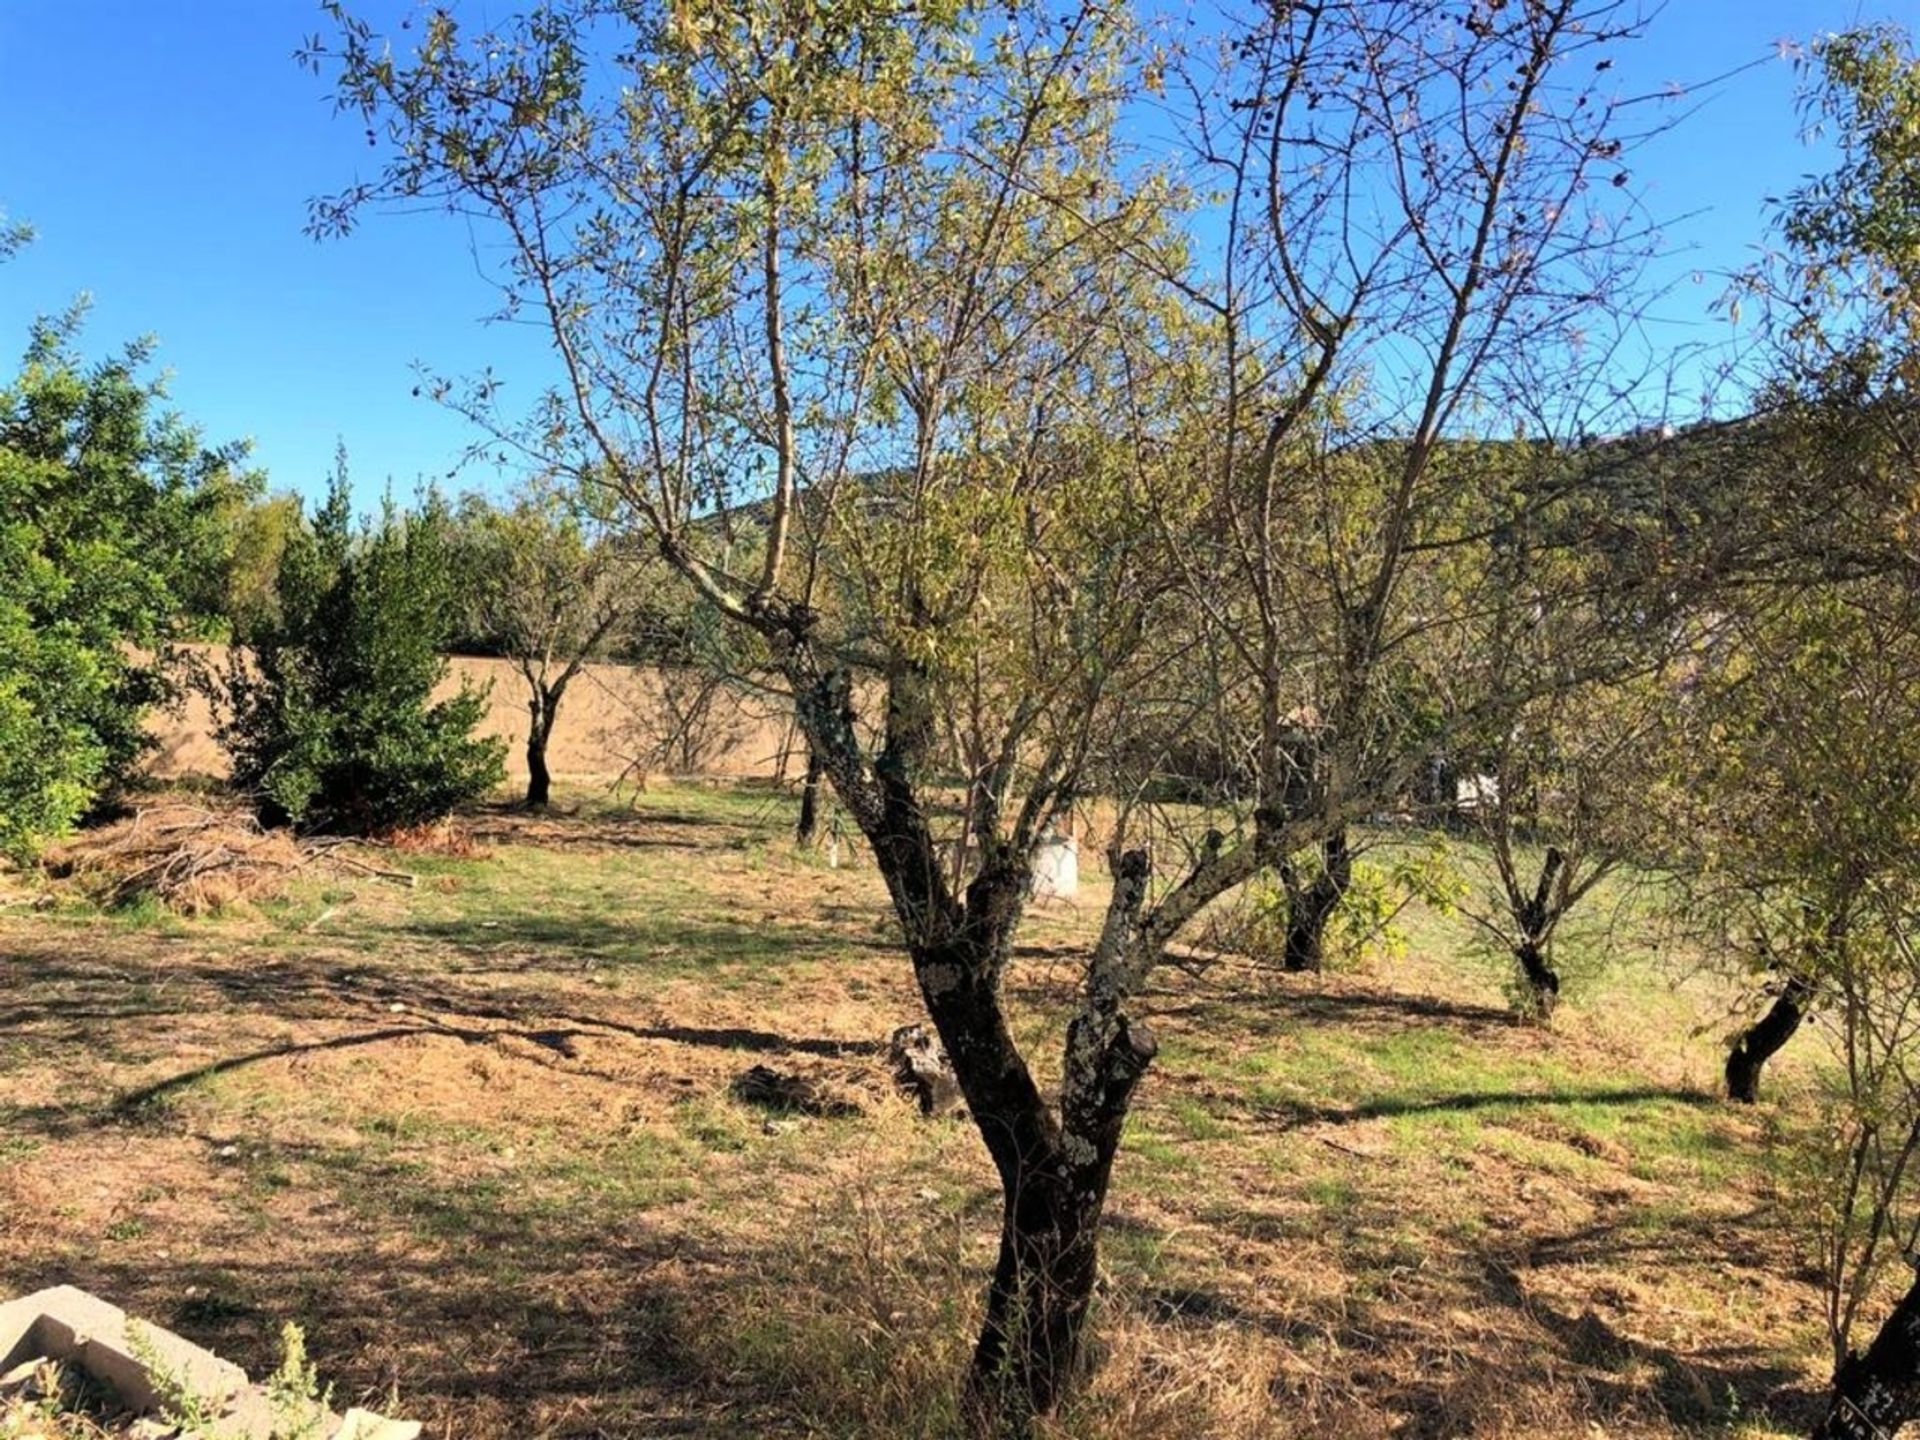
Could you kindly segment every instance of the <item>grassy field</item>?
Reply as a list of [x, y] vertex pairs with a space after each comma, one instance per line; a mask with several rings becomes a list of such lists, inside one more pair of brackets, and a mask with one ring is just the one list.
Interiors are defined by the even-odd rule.
[[[270, 905], [205, 921], [62, 904], [0, 917], [0, 1294], [73, 1281], [263, 1372], [283, 1321], [297, 1320], [338, 1396], [426, 1420], [434, 1437], [945, 1435], [996, 1234], [998, 1189], [965, 1120], [925, 1120], [887, 1084], [884, 1039], [921, 1013], [872, 868], [830, 869], [787, 846], [788, 802], [765, 791], [683, 787], [647, 792], [630, 812], [587, 796], [572, 816], [477, 816], [475, 857], [383, 857], [421, 880], [315, 878]], [[1711, 990], [1624, 960], [1563, 1007], [1551, 1032], [1509, 1024], [1494, 969], [1463, 959], [1460, 922], [1411, 914], [1406, 953], [1323, 978], [1284, 979], [1233, 960], [1165, 972], [1143, 1004], [1162, 1042], [1117, 1167], [1099, 1318], [1101, 1372], [1058, 1430], [1069, 1436], [1759, 1436], [1803, 1430], [1825, 1367], [1818, 1298], [1768, 1171], [1765, 1109], [1738, 1114], [1714, 1098], [1721, 1029]], [[1055, 1065], [1055, 1018], [1103, 899], [1097, 875], [1078, 908], [1048, 907], [1030, 921], [1011, 982], [1039, 1067]], [[852, 1119], [775, 1118], [729, 1097], [732, 1079], [755, 1062], [821, 1077], [867, 1103]]]

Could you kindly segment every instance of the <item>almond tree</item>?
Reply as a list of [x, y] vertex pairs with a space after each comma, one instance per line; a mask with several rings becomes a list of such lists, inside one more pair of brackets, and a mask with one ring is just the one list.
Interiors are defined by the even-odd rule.
[[1490, 877], [1461, 900], [1459, 909], [1517, 966], [1519, 1009], [1528, 1019], [1549, 1020], [1560, 998], [1564, 980], [1553, 953], [1570, 916], [1625, 865], [1647, 857], [1664, 809], [1658, 792], [1668, 771], [1659, 764], [1672, 675], [1656, 670], [1651, 677], [1585, 687], [1526, 707], [1484, 753], [1494, 779], [1467, 816], [1485, 844]]
[[[1912, 1065], [1920, 1037], [1920, 916], [1910, 886], [1876, 889], [1851, 944], [1828, 973], [1839, 1082], [1818, 1113], [1817, 1130], [1804, 1141], [1813, 1159], [1804, 1169], [1815, 1190], [1803, 1213], [1812, 1219], [1835, 1367], [1832, 1398], [1815, 1432], [1816, 1440], [1877, 1440], [1920, 1418], [1920, 1278], [1888, 1281], [1903, 1264], [1911, 1266], [1920, 1243], [1920, 1206], [1916, 1206], [1916, 1161], [1920, 1161], [1920, 1079]], [[1889, 1292], [1895, 1301], [1864, 1352], [1851, 1345], [1860, 1323]]]
[[504, 510], [472, 497], [462, 504], [457, 541], [472, 624], [514, 664], [526, 686], [529, 727], [525, 750], [529, 779], [525, 803], [529, 809], [546, 808], [552, 791], [547, 751], [566, 691], [588, 662], [607, 654], [633, 619], [642, 581], [641, 566], [594, 523], [589, 511], [552, 483], [530, 482]]
[[1734, 1040], [1726, 1067], [1730, 1096], [1752, 1101], [1765, 1063], [1793, 1036], [1821, 998], [1824, 962], [1866, 897], [1853, 795], [1884, 793], [1888, 772], [1874, 760], [1882, 744], [1855, 733], [1866, 752], [1838, 751], [1843, 769], [1827, 770], [1828, 742], [1876, 705], [1838, 688], [1840, 671], [1820, 668], [1849, 653], [1847, 615], [1886, 614], [1916, 575], [1911, 476], [1920, 458], [1920, 435], [1909, 398], [1920, 371], [1920, 210], [1913, 204], [1920, 154], [1912, 139], [1920, 112], [1920, 68], [1905, 34], [1885, 27], [1829, 36], [1807, 54], [1806, 116], [1835, 146], [1835, 164], [1790, 195], [1779, 211], [1780, 250], [1740, 279], [1730, 304], [1758, 306], [1772, 351], [1753, 429], [1766, 443], [1743, 467], [1746, 506], [1728, 532], [1736, 537], [1745, 584], [1726, 596], [1731, 648], [1720, 667], [1751, 678], [1711, 691], [1723, 729], [1697, 757], [1706, 789], [1725, 802], [1695, 825], [1707, 873], [1740, 916], [1731, 948], [1770, 975], [1771, 1002]]
[[[1912, 858], [1920, 842], [1920, 617], [1910, 585], [1869, 578], [1805, 589], [1742, 621], [1720, 693], [1707, 699], [1715, 758], [1687, 779], [1701, 800], [1718, 905], [1731, 949], [1777, 974], [1783, 991], [1730, 1055], [1727, 1075], [1736, 1099], [1754, 1099], [1762, 1066], [1811, 1012], [1820, 1015], [1817, 1038], [1832, 1041], [1798, 1089], [1828, 1098], [1809, 1127], [1803, 1114], [1785, 1116], [1784, 1130], [1795, 1138], [1813, 1193], [1795, 1209], [1816, 1240], [1835, 1361], [1833, 1402], [1816, 1434], [1830, 1439], [1890, 1435], [1920, 1416], [1920, 1288], [1895, 1301], [1865, 1353], [1854, 1353], [1852, 1339], [1881, 1303], [1890, 1264], [1920, 1243], [1912, 1161], [1920, 1134], [1920, 1075], [1912, 1067], [1920, 1010], [1920, 973], [1913, 946], [1920, 933], [1920, 898]], [[1793, 1002], [1792, 1027], [1777, 1018]]]
[[[1592, 433], [1641, 424], [1663, 387], [1640, 387], [1623, 345], [1647, 234], [1629, 207], [1625, 156], [1638, 124], [1599, 79], [1635, 28], [1623, 8], [1608, 4], [1393, 4], [1277, 6], [1246, 18], [1216, 51], [1189, 50], [1170, 67], [1190, 149], [1224, 194], [1210, 266], [1170, 276], [1203, 326], [1221, 414], [1198, 457], [1208, 481], [1188, 532], [1168, 540], [1184, 593], [1219, 652], [1221, 725], [1240, 735], [1258, 800], [1214, 858], [1195, 856], [1195, 889], [1206, 892], [1269, 864], [1292, 876], [1303, 966], [1348, 874], [1347, 828], [1375, 810], [1398, 807], [1435, 761], [1455, 761], [1492, 714], [1618, 666], [1607, 646], [1463, 698], [1453, 676], [1473, 655], [1496, 582], [1489, 559], [1519, 525], [1550, 527], [1569, 545], [1610, 526], [1608, 470], [1578, 457]], [[1648, 616], [1669, 603], [1645, 572], [1630, 579]], [[1543, 605], [1586, 605], [1585, 596], [1541, 591]]]
[[1857, 1353], [1850, 1338], [1879, 1305], [1887, 1262], [1920, 1253], [1912, 1163], [1920, 1136], [1920, 1089], [1912, 1061], [1920, 982], [1914, 946], [1920, 915], [1913, 858], [1920, 841], [1920, 558], [1915, 549], [1920, 432], [1911, 399], [1920, 368], [1920, 60], [1906, 34], [1887, 26], [1827, 36], [1808, 55], [1807, 113], [1833, 146], [1832, 167], [1791, 195], [1781, 213], [1782, 253], [1748, 277], [1740, 300], [1760, 302], [1777, 345], [1768, 393], [1769, 455], [1751, 471], [1745, 545], [1767, 557], [1764, 580], [1728, 598], [1734, 631], [1704, 712], [1717, 726], [1707, 775], [1713, 803], [1702, 827], [1712, 863], [1744, 901], [1741, 929], [1760, 958], [1775, 961], [1782, 986], [1769, 1012], [1736, 1042], [1727, 1069], [1734, 1094], [1818, 1003], [1838, 1044], [1835, 1107], [1812, 1140], [1821, 1259], [1836, 1366], [1830, 1403], [1814, 1432], [1818, 1440], [1870, 1440], [1920, 1421], [1920, 1284], [1896, 1288], [1871, 1344]]
[[[1719, 592], [1719, 568], [1692, 542], [1681, 546], [1693, 563], [1677, 567], [1656, 558], [1675, 534], [1712, 533], [1689, 498], [1719, 488], [1727, 446], [1713, 425], [1683, 436], [1643, 435], [1582, 447], [1545, 480], [1566, 491], [1565, 502], [1506, 517], [1487, 546], [1458, 548], [1430, 578], [1439, 590], [1426, 604], [1471, 616], [1427, 661], [1459, 765], [1480, 779], [1455, 815], [1480, 842], [1478, 871], [1457, 904], [1485, 941], [1513, 963], [1517, 1007], [1527, 1019], [1550, 1020], [1564, 979], [1553, 954], [1570, 916], [1626, 864], [1654, 861], [1675, 808], [1673, 745], [1712, 626], [1708, 602]], [[1534, 466], [1516, 454], [1510, 458], [1525, 482]], [[1488, 462], [1494, 476], [1511, 466]], [[1469, 492], [1462, 504], [1484, 505]]]
[[[379, 175], [315, 209], [319, 230], [343, 230], [370, 204], [434, 200], [476, 217], [502, 243], [505, 307], [547, 326], [563, 379], [541, 421], [548, 454], [580, 448], [621, 493], [637, 528], [710, 607], [758, 637], [843, 808], [874, 850], [917, 982], [1004, 1189], [1003, 1230], [964, 1403], [980, 1430], [1022, 1432], [1066, 1392], [1080, 1354], [1110, 1173], [1133, 1096], [1157, 1049], [1135, 1002], [1166, 950], [1210, 903], [1397, 792], [1434, 738], [1406, 717], [1403, 652], [1425, 625], [1402, 606], [1408, 571], [1462, 535], [1436, 503], [1459, 477], [1438, 459], [1444, 435], [1516, 423], [1500, 405], [1524, 391], [1557, 426], [1591, 414], [1579, 336], [1619, 306], [1630, 236], [1609, 218], [1619, 151], [1613, 106], [1582, 91], [1598, 51], [1626, 33], [1608, 0], [1230, 7], [1203, 54], [1167, 49], [1108, 6], [828, 0], [600, 4], [577, 0], [471, 35], [437, 11], [403, 53], [337, 6], [335, 35], [308, 50], [385, 151]], [[1039, 1083], [1010, 1028], [1002, 988], [1042, 835], [1093, 784], [1120, 795], [1110, 901], [1064, 1028], [1058, 1089]], [[1246, 796], [1207, 831], [1152, 850], [1121, 721], [1198, 633], [1225, 658], [1219, 688], [1256, 730]], [[1215, 169], [1226, 197], [1184, 235], [1174, 171]], [[764, 541], [742, 565], [713, 521], [751, 501], [766, 514]], [[934, 805], [954, 758], [965, 759], [964, 835]], [[1142, 86], [1166, 99], [1135, 112]]]

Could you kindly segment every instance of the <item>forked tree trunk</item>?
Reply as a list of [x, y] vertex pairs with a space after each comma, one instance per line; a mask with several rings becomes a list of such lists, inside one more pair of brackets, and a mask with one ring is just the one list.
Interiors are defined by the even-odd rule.
[[1328, 838], [1322, 846], [1322, 868], [1310, 884], [1302, 886], [1289, 880], [1286, 886], [1288, 897], [1288, 916], [1282, 967], [1288, 972], [1316, 972], [1323, 968], [1326, 927], [1352, 881], [1352, 860], [1344, 828]]
[[[1001, 1241], [981, 1331], [964, 1386], [963, 1407], [971, 1431], [980, 1437], [1022, 1437], [1062, 1399], [1080, 1364], [1086, 1320], [1097, 1274], [1098, 1228], [1131, 1095], [1155, 1054], [1151, 1034], [1119, 1013], [1124, 994], [1117, 982], [1096, 996], [1093, 988], [1069, 1030], [1058, 1102], [1041, 1092], [1009, 1028], [1000, 990], [1032, 876], [1027, 855], [991, 845], [961, 896], [952, 892], [911, 779], [910, 763], [931, 750], [932, 717], [919, 676], [906, 665], [888, 676], [886, 745], [865, 772], [854, 733], [850, 682], [844, 670], [810, 675], [796, 662], [793, 675], [797, 713], [831, 783], [867, 838], [906, 936], [918, 986], [972, 1119], [997, 1169], [1003, 1194]], [[1150, 869], [1143, 851], [1128, 853], [1115, 877], [1115, 902], [1128, 901], [1117, 920], [1111, 907], [1102, 946], [1137, 921]]]
[[[916, 976], [973, 1119], [997, 1167], [1003, 1195], [1001, 1236], [982, 1327], [965, 1383], [963, 1405], [970, 1431], [980, 1437], [1022, 1437], [1063, 1398], [1081, 1366], [1086, 1323], [1097, 1277], [1100, 1222], [1131, 1097], [1156, 1052], [1151, 1033], [1116, 1013], [1083, 1013], [1070, 1026], [1058, 1108], [1037, 1087], [1007, 1025], [999, 987], [1026, 892], [1025, 862], [983, 872], [970, 887], [967, 933], [948, 946], [914, 952]], [[1136, 862], [1144, 891], [1145, 856]]]
[[557, 711], [558, 694], [529, 700], [530, 725], [526, 748], [529, 779], [525, 803], [528, 809], [544, 809], [550, 804], [551, 778], [546, 757]]
[[1564, 854], [1556, 847], [1548, 847], [1534, 893], [1517, 906], [1520, 938], [1513, 951], [1531, 992], [1531, 1014], [1542, 1020], [1551, 1019], [1561, 987], [1560, 977], [1545, 957], [1545, 947], [1555, 921], [1553, 893], [1555, 882], [1564, 864]]
[[1814, 996], [1814, 984], [1802, 974], [1792, 974], [1768, 1011], [1737, 1038], [1730, 1050], [1724, 1071], [1729, 1099], [1745, 1103], [1757, 1103], [1762, 1072], [1766, 1062], [1783, 1047], [1798, 1029]]
[[818, 842], [820, 829], [820, 809], [823, 766], [816, 753], [809, 746], [807, 764], [801, 794], [799, 814], [796, 829], [796, 842], [803, 847], [810, 847]]
[[1865, 1354], [1851, 1352], [1835, 1374], [1829, 1409], [1813, 1433], [1813, 1440], [1886, 1440], [1920, 1417], [1920, 1280], [1920, 1275], [1891, 1312]]

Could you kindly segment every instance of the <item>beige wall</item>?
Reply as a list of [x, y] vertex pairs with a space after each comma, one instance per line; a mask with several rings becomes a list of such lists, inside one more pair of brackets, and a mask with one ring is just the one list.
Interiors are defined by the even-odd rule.
[[[612, 779], [644, 756], [644, 768], [654, 773], [690, 773], [736, 777], [766, 777], [780, 773], [783, 753], [792, 747], [784, 702], [720, 690], [704, 722], [689, 728], [692, 744], [667, 744], [665, 737], [676, 730], [675, 711], [662, 694], [671, 685], [684, 695], [692, 683], [649, 668], [607, 664], [584, 667], [565, 694], [549, 751], [548, 766], [560, 778]], [[525, 780], [524, 746], [528, 728], [526, 683], [509, 660], [455, 656], [439, 694], [454, 694], [463, 678], [483, 687], [491, 681], [490, 708], [480, 733], [506, 737], [509, 778]], [[195, 692], [179, 714], [157, 714], [148, 725], [158, 743], [148, 768], [161, 778], [225, 774], [225, 758], [214, 737], [213, 717], [207, 698]], [[223, 647], [200, 647], [205, 660], [217, 668], [227, 663]], [[794, 774], [797, 763], [788, 759], [786, 771]]]

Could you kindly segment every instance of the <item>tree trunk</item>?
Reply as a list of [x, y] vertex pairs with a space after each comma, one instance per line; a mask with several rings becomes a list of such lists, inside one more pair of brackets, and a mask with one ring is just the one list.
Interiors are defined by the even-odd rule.
[[1533, 1015], [1542, 1020], [1550, 1019], [1556, 1004], [1560, 988], [1560, 977], [1546, 960], [1541, 946], [1528, 936], [1515, 949], [1515, 954], [1531, 992], [1530, 1008]]
[[999, 986], [1026, 894], [1027, 866], [1021, 863], [989, 866], [968, 889], [969, 925], [948, 944], [914, 951], [916, 976], [972, 1118], [999, 1172], [1003, 1197], [1001, 1237], [982, 1327], [965, 1383], [963, 1406], [971, 1433], [983, 1437], [1022, 1437], [1061, 1401], [1079, 1371], [1086, 1323], [1097, 1275], [1099, 1225], [1131, 1096], [1156, 1052], [1150, 1031], [1114, 1012], [1084, 1012], [1070, 1025], [1058, 1108], [1036, 1085], [1007, 1024]]
[[[1000, 1177], [1003, 1199], [1001, 1242], [984, 1321], [965, 1383], [962, 1408], [976, 1436], [1021, 1437], [1058, 1404], [1079, 1367], [1085, 1324], [1097, 1273], [1099, 1223], [1131, 1095], [1154, 1055], [1152, 1036], [1119, 1013], [1126, 992], [1117, 985], [1087, 1003], [1070, 1026], [1058, 1103], [1038, 1087], [1008, 1024], [1001, 988], [1032, 877], [1029, 855], [990, 838], [962, 897], [952, 889], [914, 785], [914, 769], [931, 751], [935, 725], [923, 678], [906, 663], [887, 676], [887, 742], [866, 771], [853, 726], [850, 680], [843, 670], [810, 675], [798, 660], [791, 663], [797, 714], [836, 794], [865, 835], [902, 925], [920, 991], [971, 1117]], [[1121, 921], [1108, 917], [1116, 935], [1137, 919], [1150, 866], [1143, 850], [1127, 855], [1114, 894], [1133, 898]]]
[[[987, 1311], [965, 1386], [964, 1407], [971, 1431], [981, 1437], [1025, 1437], [1035, 1418], [1053, 1411], [1081, 1370], [1087, 1320], [1097, 1280], [1099, 1229], [1115, 1158], [1134, 1089], [1156, 1052], [1148, 1029], [1120, 1018], [1083, 1015], [1070, 1028], [1061, 1109], [1062, 1124], [1051, 1142], [1021, 1154], [1010, 1171], [1003, 1170], [1003, 1219], [998, 1259], [988, 1294]], [[1004, 1118], [974, 1110], [983, 1135], [1006, 1128]]]
[[1008, 1029], [999, 993], [999, 937], [996, 926], [914, 954], [916, 975], [968, 1108], [1000, 1174], [1003, 1202], [999, 1255], [988, 1293], [986, 1314], [965, 1384], [963, 1405], [970, 1431], [980, 1437], [1026, 1436], [1034, 1419], [1056, 1406], [1073, 1374], [1096, 1270], [1098, 1217], [1106, 1185], [1083, 1187], [1055, 1112], [1036, 1085]]
[[529, 701], [530, 725], [526, 748], [529, 779], [525, 804], [528, 809], [538, 810], [547, 808], [550, 802], [551, 778], [546, 757], [555, 717], [558, 696]]
[[1317, 972], [1323, 967], [1325, 929], [1352, 880], [1352, 860], [1343, 828], [1323, 842], [1323, 867], [1308, 886], [1288, 882], [1288, 915], [1283, 964], [1287, 972]]
[[1467, 828], [1468, 820], [1459, 803], [1459, 768], [1449, 759], [1441, 759], [1438, 764], [1435, 780], [1438, 797], [1438, 817], [1441, 828], [1448, 833], [1458, 834]]
[[796, 830], [796, 842], [803, 847], [811, 847], [818, 842], [820, 826], [820, 807], [823, 765], [809, 745], [807, 764], [801, 795], [800, 807]]
[[1097, 1273], [1099, 1217], [1105, 1192], [1075, 1195], [1069, 1176], [1072, 1169], [1056, 1154], [1039, 1157], [1006, 1189], [998, 1259], [988, 1293], [986, 1314], [966, 1381], [963, 1401], [971, 1430], [979, 1436], [1025, 1436], [1034, 1418], [1054, 1409], [1074, 1378]]
[[1813, 1440], [1887, 1440], [1920, 1416], [1920, 1280], [1920, 1274], [1887, 1318], [1865, 1355], [1851, 1351], [1836, 1373], [1829, 1409], [1813, 1433]]
[[1545, 958], [1545, 945], [1557, 918], [1554, 900], [1554, 885], [1565, 863], [1563, 853], [1556, 847], [1548, 847], [1534, 894], [1517, 907], [1521, 938], [1514, 951], [1531, 992], [1531, 1013], [1543, 1021], [1551, 1018], [1561, 986], [1560, 977]]
[[1725, 1069], [1728, 1097], [1736, 1102], [1753, 1103], [1757, 1101], [1762, 1070], [1767, 1061], [1784, 1046], [1800, 1026], [1814, 995], [1813, 983], [1803, 975], [1793, 973], [1767, 1013], [1740, 1035], [1730, 1050]]

